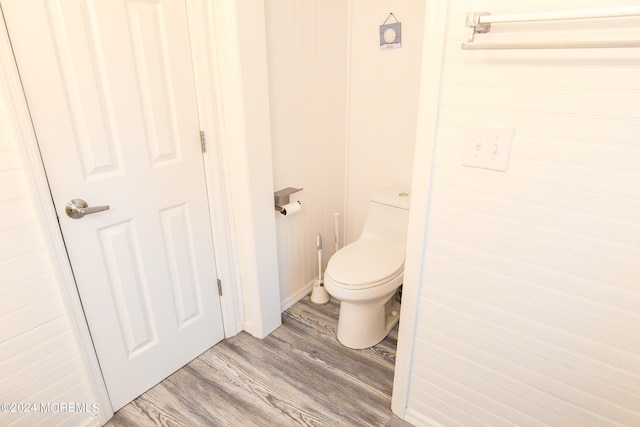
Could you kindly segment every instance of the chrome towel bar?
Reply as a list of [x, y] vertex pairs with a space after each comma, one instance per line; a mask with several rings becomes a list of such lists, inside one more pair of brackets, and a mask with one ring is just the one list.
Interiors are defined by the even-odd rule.
[[479, 43], [475, 41], [475, 35], [490, 32], [492, 24], [523, 22], [541, 22], [546, 21], [615, 18], [640, 16], [640, 6], [623, 7], [570, 11], [546, 12], [523, 14], [492, 15], [486, 12], [478, 12], [468, 13], [466, 17], [466, 25], [469, 29], [468, 41], [462, 44], [462, 49], [466, 50], [489, 49], [547, 49], [570, 48], [608, 48], [631, 47], [640, 47], [640, 39], [595, 40], [591, 41], [564, 41], [542, 42], [533, 41], [505, 42], [485, 42]]

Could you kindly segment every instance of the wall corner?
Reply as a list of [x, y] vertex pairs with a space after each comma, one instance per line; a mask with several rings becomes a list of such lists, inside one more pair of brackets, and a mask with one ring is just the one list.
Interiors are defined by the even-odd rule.
[[275, 219], [273, 204], [273, 181], [266, 36], [264, 6], [262, 2], [228, 2], [216, 0], [217, 14], [216, 22], [217, 30], [224, 32], [219, 49], [221, 72], [221, 86], [225, 132], [225, 149], [229, 162], [229, 180], [234, 223], [236, 229], [239, 273], [244, 310], [244, 330], [259, 338], [265, 337], [281, 324], [279, 281]]

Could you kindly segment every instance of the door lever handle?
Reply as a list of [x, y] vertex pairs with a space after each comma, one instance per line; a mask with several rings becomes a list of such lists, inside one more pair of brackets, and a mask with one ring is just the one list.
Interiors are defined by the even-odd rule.
[[85, 201], [81, 199], [73, 199], [68, 202], [65, 208], [65, 213], [71, 218], [75, 219], [79, 219], [85, 216], [85, 215], [105, 211], [110, 209], [109, 205], [89, 207]]

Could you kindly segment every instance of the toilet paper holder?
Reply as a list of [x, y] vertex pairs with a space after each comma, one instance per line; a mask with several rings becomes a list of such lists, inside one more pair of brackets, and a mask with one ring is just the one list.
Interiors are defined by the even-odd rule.
[[282, 206], [286, 205], [290, 203], [290, 195], [302, 190], [302, 188], [287, 187], [287, 188], [274, 192], [274, 200], [275, 210], [276, 210], [282, 213], [283, 209]]

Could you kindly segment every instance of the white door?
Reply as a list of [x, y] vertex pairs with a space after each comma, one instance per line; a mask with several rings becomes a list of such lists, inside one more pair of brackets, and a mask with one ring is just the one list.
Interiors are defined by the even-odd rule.
[[[0, 0], [2, 6], [50, 184], [55, 205], [85, 313], [114, 410], [118, 409], [223, 338], [222, 319], [218, 292], [200, 141], [185, 0]], [[109, 209], [72, 220], [64, 211], [71, 199], [84, 199], [90, 207], [108, 205]]]

